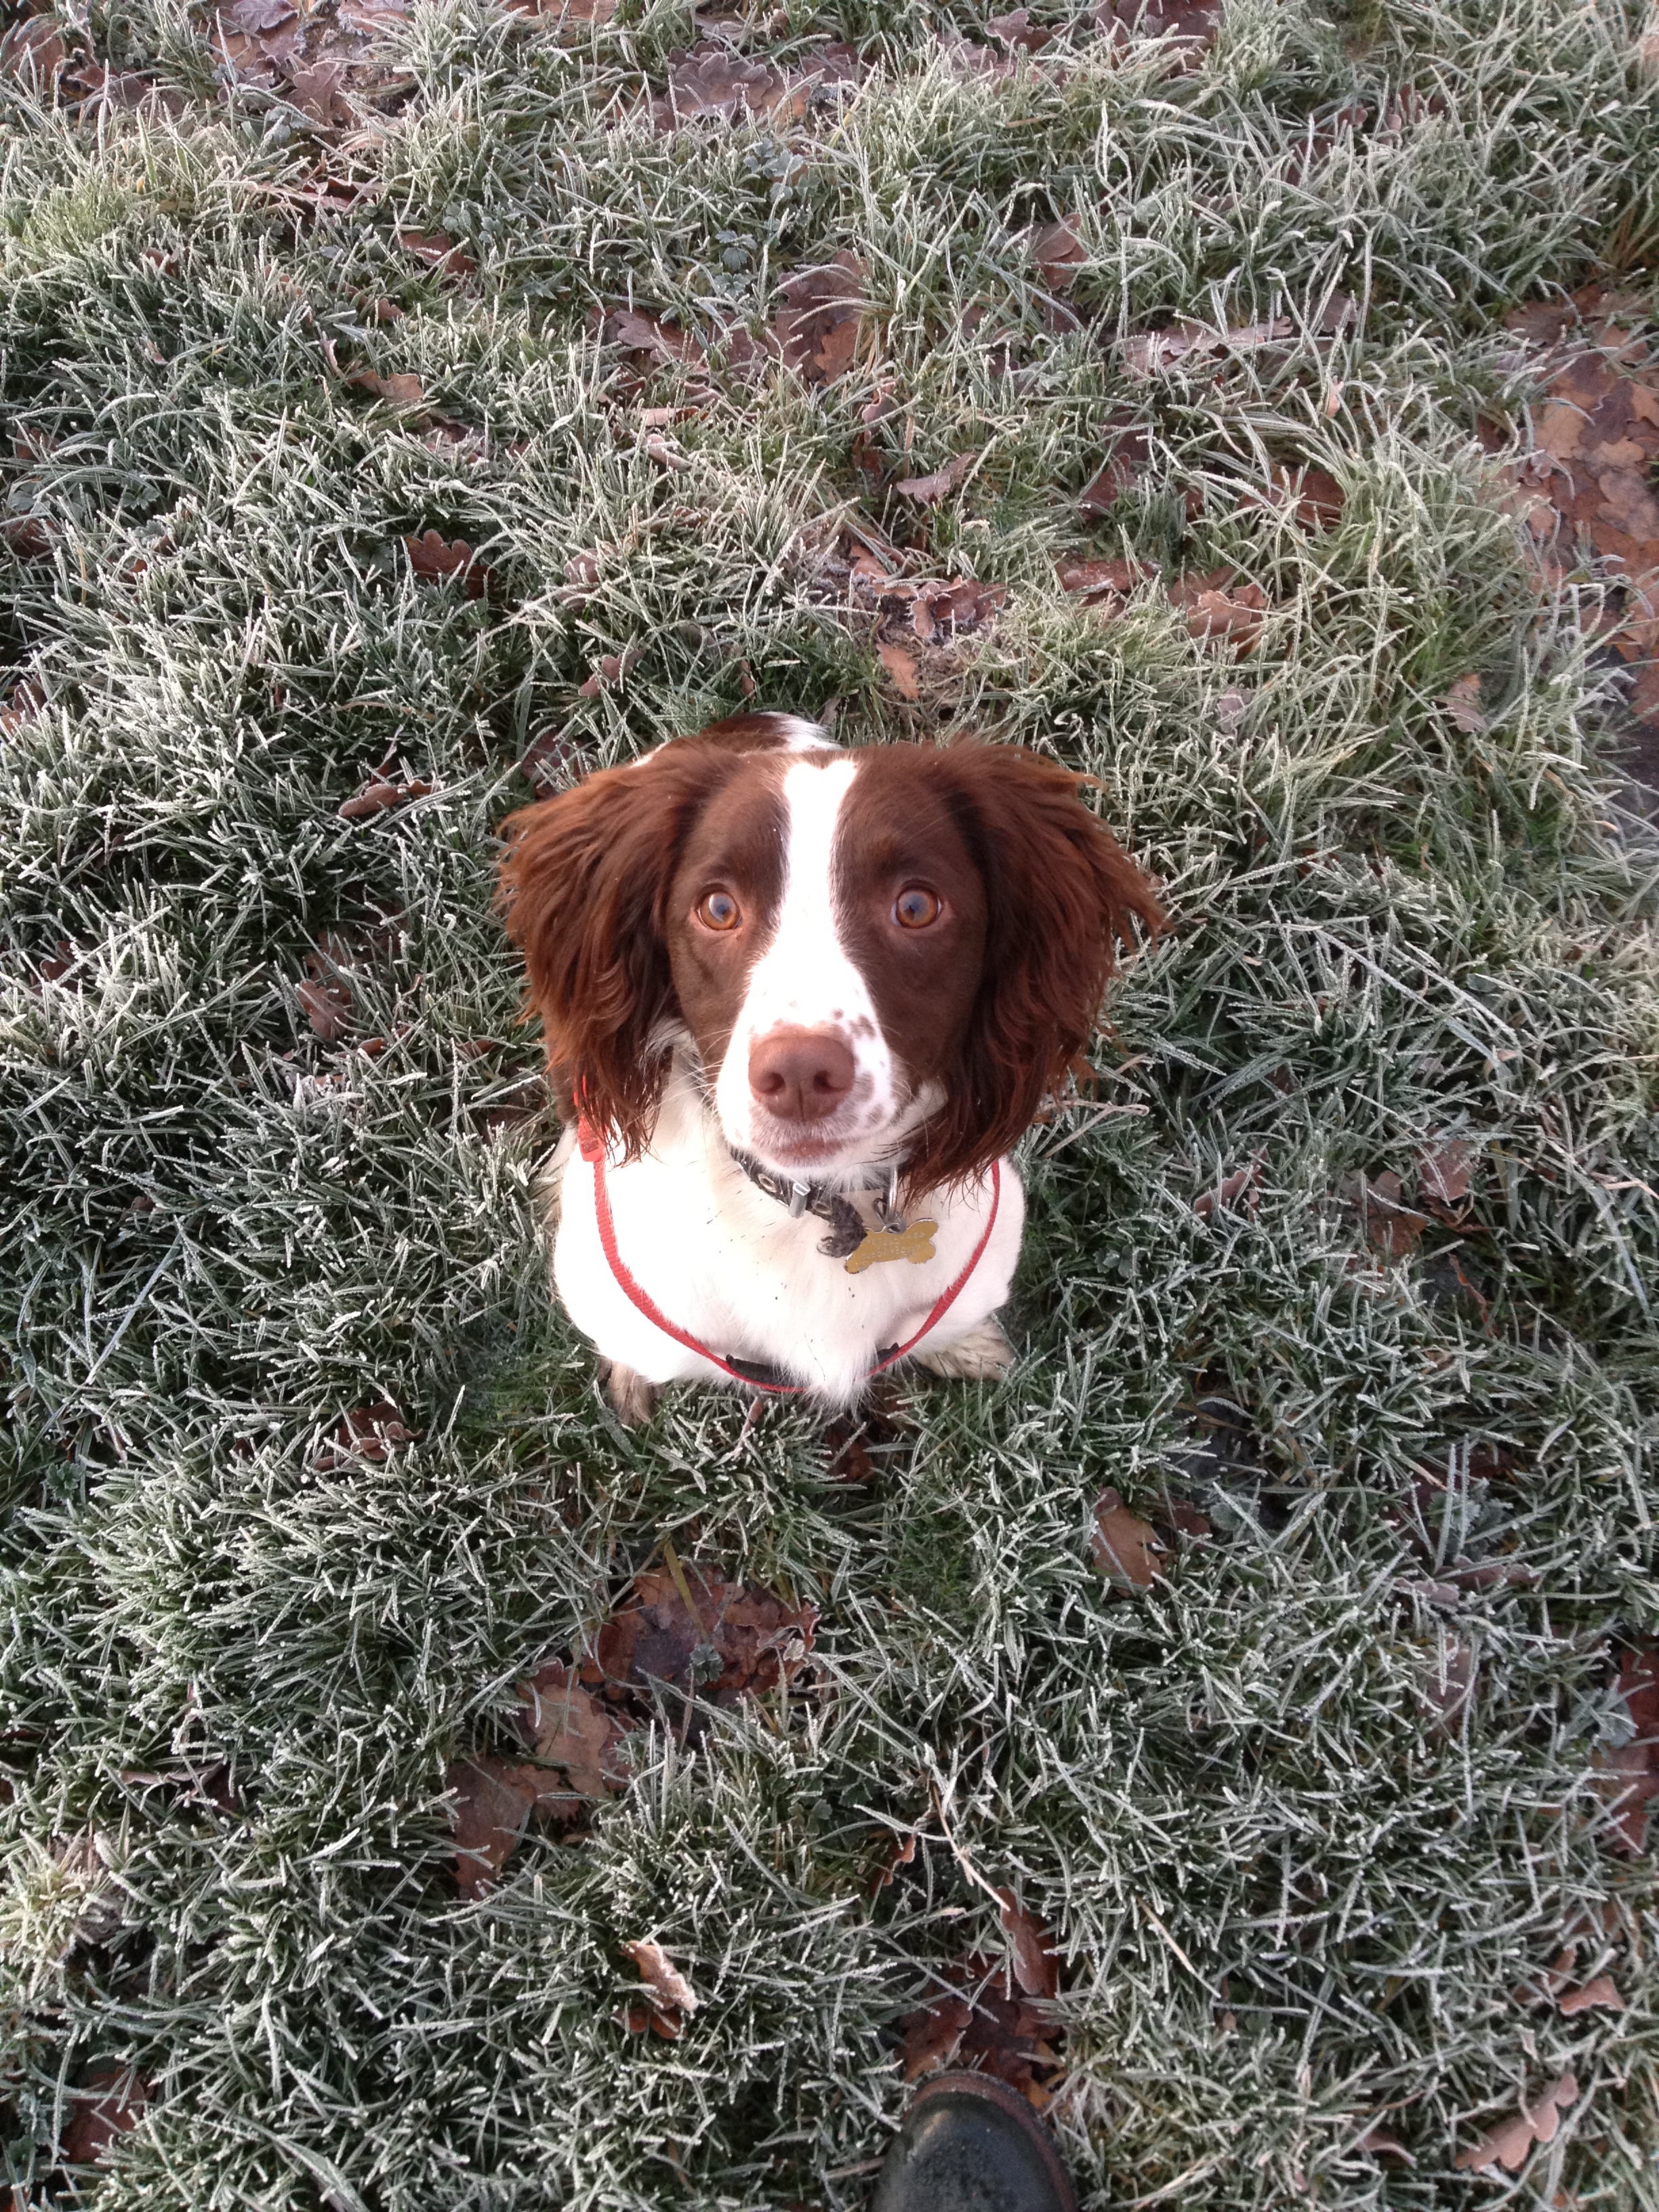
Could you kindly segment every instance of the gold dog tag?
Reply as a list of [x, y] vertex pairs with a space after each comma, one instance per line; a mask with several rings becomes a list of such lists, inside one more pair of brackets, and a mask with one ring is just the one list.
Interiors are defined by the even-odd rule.
[[902, 1259], [921, 1265], [934, 1257], [933, 1238], [938, 1224], [931, 1220], [917, 1220], [901, 1231], [879, 1229], [868, 1232], [861, 1243], [845, 1261], [846, 1272], [858, 1274], [874, 1264]]

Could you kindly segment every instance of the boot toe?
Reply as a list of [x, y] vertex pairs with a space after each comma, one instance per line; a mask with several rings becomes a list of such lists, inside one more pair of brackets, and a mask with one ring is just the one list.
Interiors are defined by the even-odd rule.
[[1045, 2131], [1027, 2102], [1005, 2084], [981, 2075], [961, 2072], [939, 2076], [919, 2093], [883, 2165], [871, 2212], [1077, 2212], [1074, 2194]]

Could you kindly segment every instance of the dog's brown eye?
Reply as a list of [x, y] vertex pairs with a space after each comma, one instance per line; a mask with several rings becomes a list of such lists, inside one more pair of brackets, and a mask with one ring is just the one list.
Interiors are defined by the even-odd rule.
[[942, 902], [931, 890], [914, 885], [902, 892], [896, 902], [893, 910], [894, 918], [900, 927], [908, 930], [924, 929], [936, 920], [942, 909]]
[[741, 918], [737, 902], [728, 892], [716, 889], [705, 895], [696, 909], [697, 918], [709, 929], [720, 933], [728, 932], [737, 927]]

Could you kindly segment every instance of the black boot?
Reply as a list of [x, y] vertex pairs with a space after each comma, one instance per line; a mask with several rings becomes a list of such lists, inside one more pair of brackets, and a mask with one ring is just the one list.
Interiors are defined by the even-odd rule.
[[1078, 2212], [1073, 2191], [1048, 2137], [1028, 2102], [1006, 2083], [977, 2072], [955, 2070], [936, 2076], [918, 2093], [885, 2159], [872, 2201], [872, 2212]]

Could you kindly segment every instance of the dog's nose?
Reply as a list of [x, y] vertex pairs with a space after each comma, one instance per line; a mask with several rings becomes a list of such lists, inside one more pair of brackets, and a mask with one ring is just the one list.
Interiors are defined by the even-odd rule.
[[750, 1048], [748, 1078], [752, 1094], [769, 1112], [781, 1119], [809, 1122], [825, 1118], [835, 1111], [853, 1088], [855, 1073], [854, 1057], [847, 1044], [835, 1032], [796, 1028], [776, 1030]]

